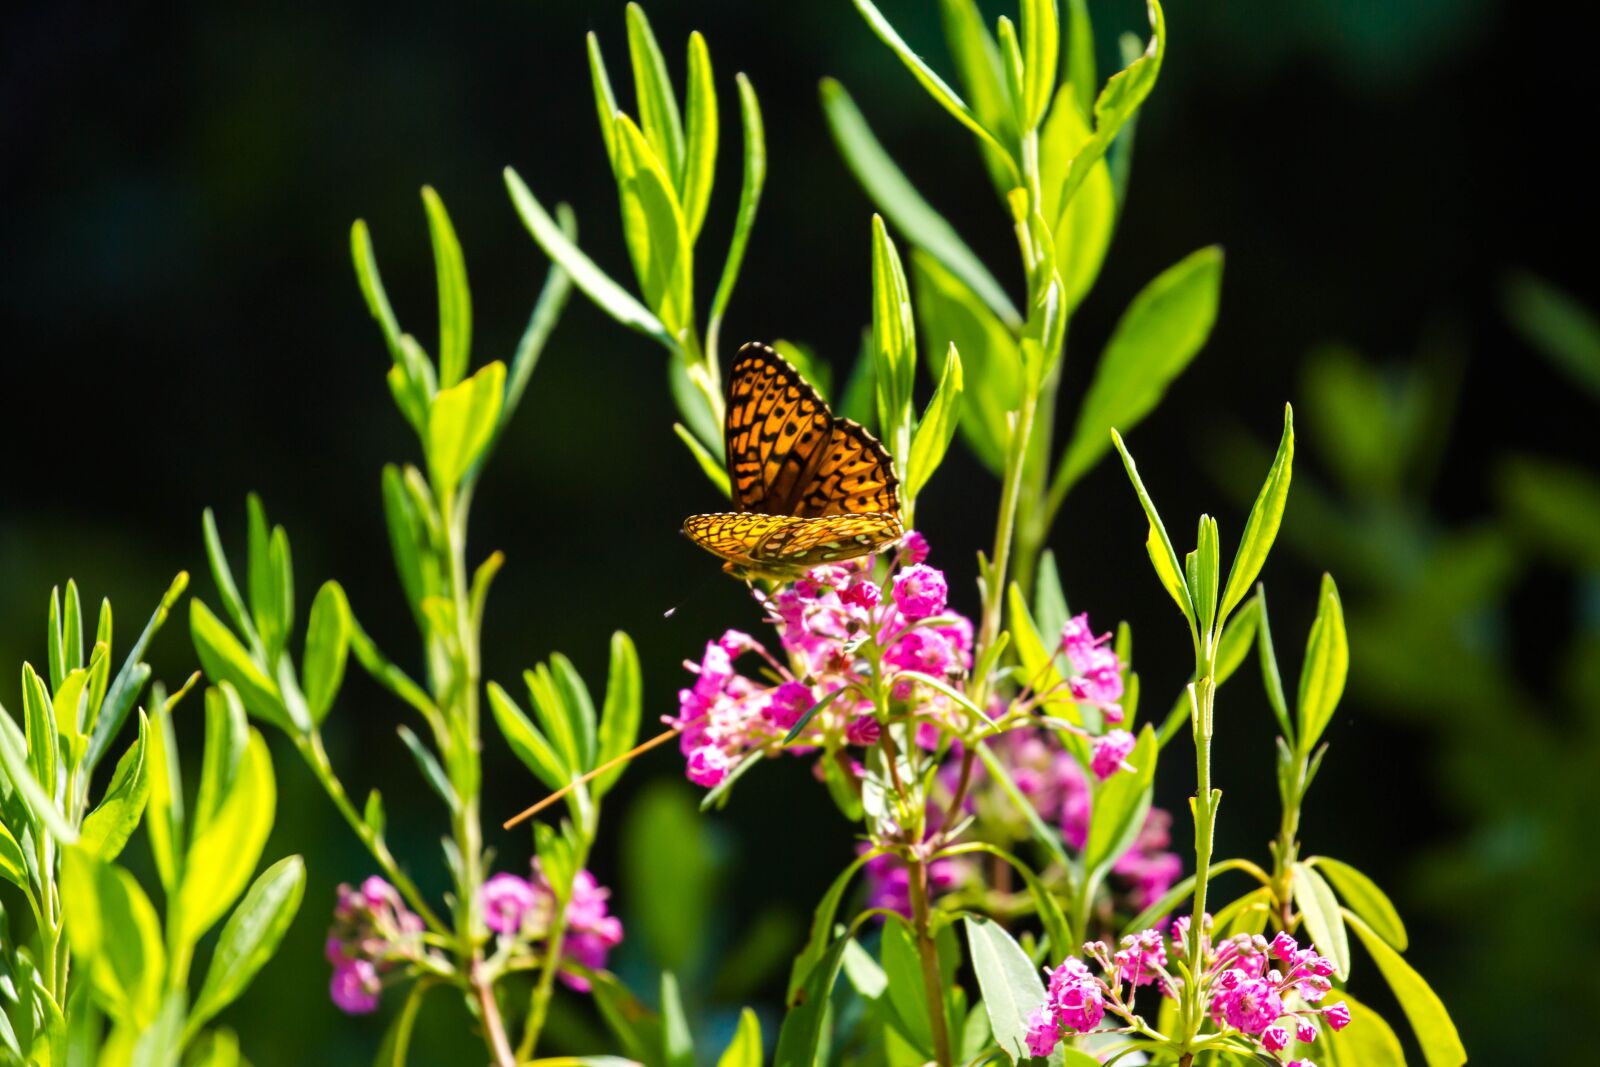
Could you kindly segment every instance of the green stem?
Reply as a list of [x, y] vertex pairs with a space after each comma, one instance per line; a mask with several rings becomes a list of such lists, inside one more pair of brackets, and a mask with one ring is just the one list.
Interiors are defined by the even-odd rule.
[[442, 932], [448, 929], [429, 906], [411, 879], [403, 872], [382, 838], [375, 833], [353, 806], [326, 753], [320, 733], [315, 730], [309, 734], [295, 739], [297, 749], [339, 812], [378, 863], [384, 874], [403, 896], [412, 910], [417, 913], [433, 931]]
[[953, 1059], [944, 1007], [943, 988], [936, 943], [931, 932], [927, 882], [927, 865], [925, 860], [916, 859], [909, 862], [914, 928], [918, 946], [924, 988], [937, 1067], [952, 1067]]
[[[1193, 712], [1193, 735], [1196, 752], [1197, 791], [1192, 803], [1195, 825], [1196, 870], [1189, 938], [1188, 958], [1198, 967], [1202, 958], [1201, 946], [1214, 834], [1215, 817], [1221, 793], [1211, 787], [1211, 749], [1215, 685], [1213, 663], [1204, 662], [1199, 665], [1199, 680], [1192, 686]], [[1186, 987], [1187, 1039], [1193, 1038], [1204, 1015], [1204, 1006], [1199, 1003], [1199, 984], [1197, 980]]]
[[481, 960], [474, 959], [475, 970], [470, 984], [477, 1000], [486, 1043], [489, 1047], [496, 1067], [516, 1067], [518, 1060], [511, 1047], [494, 992], [492, 979], [479, 973], [477, 969], [481, 964]]
[[[531, 996], [528, 1019], [517, 1049], [517, 1061], [522, 1062], [532, 1059], [546, 1021], [556, 978], [560, 970], [567, 926], [571, 891], [569, 886], [567, 901], [560, 902], [549, 928], [545, 949], [540, 965], [540, 973]], [[580, 870], [587, 864], [588, 846], [587, 841], [577, 856], [573, 869]]]
[[[998, 637], [1019, 499], [1027, 444], [1033, 429], [1037, 397], [1029, 394], [1024, 399], [1014, 428], [1008, 454], [994, 544], [984, 596], [981, 623], [973, 662], [982, 662], [986, 651]], [[988, 696], [986, 678], [973, 678], [972, 701], [982, 707]]]

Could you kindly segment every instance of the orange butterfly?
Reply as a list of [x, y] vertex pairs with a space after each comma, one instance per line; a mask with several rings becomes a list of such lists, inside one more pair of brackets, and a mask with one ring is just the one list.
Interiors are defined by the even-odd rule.
[[820, 564], [841, 561], [881, 551], [904, 536], [891, 456], [874, 436], [851, 419], [835, 419], [825, 402], [785, 359], [765, 345], [754, 343], [741, 347], [732, 367], [725, 425], [726, 459], [735, 511], [690, 516], [682, 531], [696, 544], [724, 560], [724, 570], [738, 578], [791, 579]]

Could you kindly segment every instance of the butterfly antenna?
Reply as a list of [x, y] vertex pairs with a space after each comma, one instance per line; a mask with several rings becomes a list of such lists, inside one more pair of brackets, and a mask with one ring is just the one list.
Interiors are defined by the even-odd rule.
[[661, 616], [665, 619], [671, 619], [681, 608], [700, 595], [717, 580], [714, 572], [702, 578], [674, 605], [663, 612]]
[[529, 819], [565, 796], [574, 789], [677, 736], [682, 730], [678, 727], [673, 727], [593, 769], [547, 796], [502, 824], [508, 830]]

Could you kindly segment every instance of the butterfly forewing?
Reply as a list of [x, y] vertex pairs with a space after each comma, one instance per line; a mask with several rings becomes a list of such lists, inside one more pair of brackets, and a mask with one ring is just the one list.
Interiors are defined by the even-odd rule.
[[893, 544], [903, 535], [893, 463], [881, 444], [857, 422], [834, 418], [818, 394], [784, 359], [765, 346], [752, 344], [742, 347], [732, 367], [725, 431], [734, 512], [692, 516], [683, 531], [696, 543], [727, 561], [729, 570], [741, 576], [789, 577], [818, 564], [864, 556]]

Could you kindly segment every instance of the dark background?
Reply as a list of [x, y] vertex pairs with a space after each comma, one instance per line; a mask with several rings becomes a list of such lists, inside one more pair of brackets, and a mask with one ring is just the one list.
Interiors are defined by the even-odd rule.
[[[1449, 709], [1364, 675], [1363, 606], [1377, 614], [1438, 532], [1494, 524], [1498, 457], [1517, 449], [1592, 460], [1594, 407], [1507, 325], [1499, 294], [1508, 270], [1525, 266], [1591, 302], [1600, 300], [1585, 249], [1592, 181], [1575, 158], [1592, 137], [1563, 105], [1580, 90], [1565, 26], [1547, 6], [1489, 0], [1172, 3], [1167, 64], [1140, 121], [1127, 210], [1100, 281], [1074, 323], [1068, 413], [1116, 316], [1145, 280], [1203, 243], [1227, 248], [1222, 312], [1207, 351], [1130, 442], [1175, 535], [1209, 509], [1235, 537], [1267, 447], [1290, 398], [1305, 434], [1290, 507], [1293, 536], [1267, 567], [1279, 653], [1296, 672], [1320, 569], [1334, 568], [1352, 614], [1352, 683], [1304, 824], [1306, 848], [1347, 858], [1389, 888], [1413, 929], [1411, 959], [1445, 996], [1478, 1063], [1551, 1040], [1575, 950], [1551, 954], [1564, 937], [1595, 944], [1594, 872], [1581, 854], [1590, 765], [1573, 768], [1572, 790], [1519, 808], [1542, 768], [1504, 766], [1488, 737], [1590, 738], [1592, 714], [1553, 679], [1596, 626], [1594, 569], [1530, 556], [1486, 604], [1442, 605], [1419, 625], [1469, 633], [1520, 699], [1482, 712], [1497, 725], [1468, 736]], [[244, 493], [255, 489], [293, 538], [302, 607], [325, 577], [337, 576], [378, 642], [407, 663], [415, 643], [390, 567], [377, 488], [381, 464], [417, 456], [381, 378], [388, 361], [348, 265], [348, 224], [365, 217], [401, 324], [434, 347], [433, 273], [417, 189], [431, 182], [447, 202], [465, 249], [475, 302], [475, 362], [509, 356], [547, 266], [504, 195], [499, 169], [513, 163], [544, 202], [570, 201], [590, 255], [628, 279], [583, 53], [584, 31], [600, 33], [622, 100], [630, 100], [621, 3], [333, 4], [279, 2], [253, 5], [34, 4], [12, 15], [0, 52], [0, 310], [4, 323], [0, 528], [0, 665], [44, 660], [42, 624], [50, 586], [74, 576], [90, 600], [112, 596], [123, 648], [175, 571], [211, 601], [198, 520], [207, 505], [242, 553]], [[486, 675], [506, 682], [556, 648], [566, 651], [599, 689], [610, 630], [632, 632], [645, 661], [647, 720], [674, 710], [680, 660], [728, 625], [756, 626], [754, 606], [674, 531], [716, 498], [671, 435], [663, 352], [574, 297], [479, 493], [472, 553], [508, 552], [487, 620]], [[698, 292], [710, 296], [736, 199], [739, 145], [732, 73], [750, 74], [765, 112], [771, 173], [725, 341], [785, 337], [813, 344], [843, 374], [869, 313], [869, 204], [836, 155], [815, 98], [819, 77], [839, 77], [918, 186], [1016, 293], [1013, 240], [969, 138], [929, 101], [843, 0], [797, 4], [655, 2], [648, 9], [677, 79], [689, 30], [707, 33], [724, 113], [721, 176], [702, 246]], [[304, 851], [312, 880], [291, 940], [229, 1017], [258, 1065], [368, 1057], [382, 1024], [340, 1017], [327, 1001], [320, 941], [336, 882], [361, 878], [370, 865], [291, 751], [273, 734], [282, 803], [268, 857]], [[1346, 576], [1343, 549], [1296, 513], [1303, 486], [1335, 484], [1350, 428], [1317, 430], [1319, 395], [1306, 356], [1329, 342], [1348, 342], [1391, 384], [1424, 369], [1434, 476], [1406, 479], [1396, 529], [1329, 487], [1382, 567]], [[708, 953], [719, 955], [765, 910], [804, 916], [851, 849], [850, 830], [797, 764], [764, 769], [708, 827], [726, 900]], [[1120, 471], [1104, 464], [1074, 492], [1053, 539], [1074, 608], [1133, 624], [1149, 708], [1164, 709], [1187, 675], [1187, 639], [1144, 560], [1142, 517]], [[384, 787], [394, 846], [426, 888], [443, 888], [436, 836], [445, 832], [392, 728], [403, 712], [354, 672], [326, 732], [351, 793]], [[1250, 669], [1219, 702], [1220, 854], [1264, 855], [1276, 823], [1269, 714]], [[988, 543], [996, 489], [974, 462], [957, 455], [928, 489], [920, 518], [965, 610], [975, 609], [973, 552]], [[656, 752], [623, 779], [595, 864], [604, 881], [620, 879], [619, 819], [646, 781], [680, 774], [676, 755]], [[538, 792], [520, 765], [488, 744], [486, 811], [510, 813]], [[882, 4], [909, 41], [947, 71], [934, 3]], [[1141, 3], [1095, 0], [1102, 78], [1122, 31], [1145, 32]], [[196, 666], [179, 613], [152, 653], [158, 676], [175, 683]], [[423, 1053], [449, 1059], [464, 1020], [436, 997]], [[1160, 800], [1178, 809], [1191, 781], [1184, 740], [1171, 748]], [[526, 863], [526, 836], [492, 833], [507, 867]], [[1387, 1004], [1363, 956], [1355, 990]], [[622, 966], [648, 986], [650, 963], [623, 953]]]

